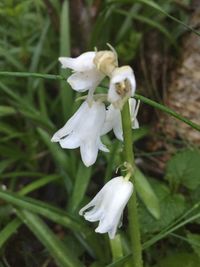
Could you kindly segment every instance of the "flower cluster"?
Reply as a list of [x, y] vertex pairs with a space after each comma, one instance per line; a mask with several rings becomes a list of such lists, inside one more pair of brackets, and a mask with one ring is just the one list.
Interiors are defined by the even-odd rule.
[[[115, 51], [111, 46], [111, 51], [86, 52], [76, 58], [64, 57], [58, 58], [63, 68], [68, 68], [72, 70], [72, 74], [67, 80], [73, 90], [80, 92], [88, 91], [87, 99], [82, 104], [73, 116], [68, 120], [64, 126], [53, 135], [51, 142], [58, 142], [62, 148], [68, 149], [72, 149], [80, 147], [80, 152], [83, 163], [88, 167], [95, 163], [99, 150], [109, 152], [108, 148], [101, 142], [101, 137], [112, 130], [117, 138], [123, 142], [123, 135], [121, 117], [120, 111], [124, 103], [128, 100], [129, 104], [133, 129], [138, 128], [137, 114], [139, 105], [133, 97], [135, 92], [136, 86], [134, 72], [130, 66], [118, 67], [118, 59]], [[112, 179], [107, 183], [90, 203], [80, 210], [80, 215], [84, 215], [85, 219], [92, 222], [99, 221], [99, 225], [95, 231], [99, 233], [104, 233], [108, 232], [110, 238], [114, 238], [117, 228], [121, 226], [122, 216], [123, 210], [129, 199], [133, 190], [133, 186], [131, 182], [121, 176]], [[109, 85], [107, 97], [107, 101], [110, 105], [106, 105], [98, 95], [94, 95], [95, 90], [105, 77], [109, 77]]]

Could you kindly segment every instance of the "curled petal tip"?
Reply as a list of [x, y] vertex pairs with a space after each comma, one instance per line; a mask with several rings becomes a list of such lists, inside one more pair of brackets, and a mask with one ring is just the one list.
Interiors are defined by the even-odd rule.
[[59, 142], [60, 139], [55, 135], [51, 138], [51, 142]]

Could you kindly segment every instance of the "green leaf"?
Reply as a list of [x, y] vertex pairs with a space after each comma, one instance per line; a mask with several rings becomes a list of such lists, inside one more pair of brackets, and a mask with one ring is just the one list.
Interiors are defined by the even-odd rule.
[[7, 240], [11, 237], [22, 224], [21, 220], [17, 218], [14, 219], [6, 225], [4, 229], [2, 231], [1, 229], [0, 236], [0, 248], [4, 245]]
[[128, 255], [123, 257], [119, 259], [108, 265], [105, 266], [107, 267], [122, 267], [124, 263], [128, 261], [131, 257], [131, 254]]
[[[70, 56], [70, 28], [69, 7], [69, 2], [68, 0], [64, 0], [62, 6], [60, 18], [60, 56], [63, 57], [65, 56], [68, 57]], [[61, 80], [60, 85], [60, 98], [62, 103], [63, 117], [66, 121], [68, 119], [71, 114], [72, 109], [73, 97], [74, 93], [70, 86], [67, 82], [62, 82]], [[61, 69], [60, 74], [66, 78], [66, 81], [70, 73], [70, 71]]]
[[167, 164], [166, 177], [167, 181], [168, 179], [172, 185], [176, 187], [177, 185], [181, 184], [188, 188], [192, 190], [197, 188], [200, 184], [200, 152], [197, 150], [187, 150], [178, 153], [174, 156], [173, 156]]
[[153, 267], [175, 267], [179, 266], [188, 267], [195, 267], [200, 266], [200, 261], [196, 255], [191, 253], [185, 252], [186, 253], [182, 252], [178, 253], [175, 253], [163, 259], [155, 266]]
[[70, 204], [70, 209], [73, 211], [75, 211], [78, 207], [82, 200], [85, 194], [89, 181], [90, 181], [92, 168], [91, 167], [87, 168], [81, 161], [76, 175], [75, 185], [74, 186]]
[[53, 256], [59, 267], [83, 267], [84, 265], [77, 259], [72, 251], [67, 246], [67, 245], [62, 242], [38, 216], [33, 214], [30, 212], [23, 210], [17, 210], [17, 214], [19, 217], [27, 226], [48, 250], [51, 256]]
[[180, 20], [175, 17], [171, 15], [163, 9], [160, 5], [153, 1], [149, 0], [137, 0], [137, 2], [143, 3], [147, 5], [164, 14], [173, 20], [182, 25], [186, 28], [199, 36], [200, 36], [200, 32], [189, 26]]
[[159, 201], [151, 185], [141, 171], [137, 168], [136, 167], [136, 171], [134, 175], [135, 179], [135, 184], [137, 192], [148, 210], [156, 219], [159, 219], [160, 217], [160, 210]]
[[[13, 193], [5, 191], [0, 190], [0, 198], [9, 203], [20, 208], [30, 210], [28, 211], [34, 212], [46, 217], [51, 220], [68, 228], [72, 230], [79, 231], [79, 232], [83, 231], [84, 227], [83, 225], [82, 225], [74, 219], [68, 214], [60, 209], [53, 206], [45, 203], [41, 201], [33, 199], [29, 197], [23, 197]], [[84, 232], [87, 232], [86, 228], [85, 228]]]
[[54, 175], [49, 175], [44, 177], [43, 177], [40, 179], [36, 179], [38, 180], [34, 181], [21, 189], [19, 193], [21, 195], [25, 195], [36, 190], [37, 189], [42, 187], [51, 182], [55, 181], [62, 178], [60, 177], [62, 176]]
[[65, 151], [61, 149], [58, 145], [59, 144], [53, 143], [51, 141], [51, 136], [44, 130], [40, 128], [37, 128], [37, 130], [39, 134], [43, 141], [49, 149], [54, 159], [57, 163], [61, 167], [66, 171], [70, 169], [69, 158], [65, 152]]
[[184, 197], [180, 194], [171, 194], [171, 193], [168, 187], [163, 184], [152, 179], [151, 184], [159, 200], [160, 208], [160, 218], [162, 219], [157, 220], [148, 213], [145, 208], [140, 205], [139, 208], [139, 214], [141, 226], [141, 230], [145, 233], [152, 233], [157, 232], [169, 225], [171, 222], [177, 218], [184, 212], [186, 205]]
[[[130, 18], [137, 20], [150, 26], [151, 27], [158, 29], [161, 33], [163, 33], [174, 46], [177, 50], [177, 44], [175, 40], [171, 34], [167, 29], [168, 28], [163, 27], [162, 24], [146, 17], [141, 15], [139, 15], [135, 12], [130, 13], [123, 10], [116, 10], [117, 13], [127, 16], [128, 16], [129, 14]], [[140, 34], [141, 36], [141, 33]]]
[[11, 115], [15, 114], [16, 112], [16, 111], [13, 107], [7, 106], [2, 106], [1, 104], [0, 109], [0, 117]]
[[199, 257], [200, 260], [200, 236], [199, 234], [195, 234], [188, 232], [187, 236], [188, 240], [192, 247], [194, 251]]

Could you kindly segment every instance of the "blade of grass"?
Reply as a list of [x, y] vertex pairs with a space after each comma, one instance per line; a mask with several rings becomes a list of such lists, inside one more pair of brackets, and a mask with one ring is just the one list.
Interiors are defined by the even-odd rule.
[[142, 102], [147, 104], [168, 114], [183, 122], [187, 124], [198, 131], [200, 131], [200, 125], [197, 124], [182, 116], [166, 106], [165, 106], [154, 101], [150, 99], [145, 97], [138, 94], [135, 94], [134, 98], [138, 100], [141, 100]]
[[172, 43], [177, 50], [178, 50], [178, 48], [177, 44], [175, 40], [168, 30], [159, 23], [156, 23], [158, 22], [152, 20], [147, 17], [140, 15], [132, 13], [126, 12], [128, 11], [120, 10], [115, 10], [115, 12], [123, 15], [128, 16], [128, 15], [133, 19], [137, 20], [150, 26], [157, 29], [166, 36], [171, 43], [171, 45]]
[[135, 186], [138, 194], [141, 199], [150, 213], [157, 219], [161, 218], [160, 217], [160, 210], [159, 201], [152, 187], [146, 178], [140, 170], [136, 167], [135, 166], [135, 171], [134, 175], [135, 181]]
[[42, 178], [35, 181], [34, 181], [21, 189], [19, 192], [19, 195], [24, 196], [22, 195], [27, 195], [27, 194], [36, 190], [39, 188], [40, 188], [48, 184], [49, 183], [50, 183], [59, 179], [61, 179], [61, 176], [55, 175], [47, 175], [49, 176], [42, 177]]
[[[49, 21], [48, 17], [44, 24], [44, 28], [43, 26], [42, 30], [37, 46], [35, 47], [34, 52], [32, 56], [32, 59], [29, 70], [31, 72], [33, 72], [37, 70], [40, 59], [44, 44], [48, 31], [50, 24], [50, 19]], [[28, 92], [30, 97], [34, 97], [32, 95], [34, 87], [34, 83], [32, 79], [29, 79], [28, 82], [28, 88], [29, 88]]]
[[16, 218], [14, 219], [5, 226], [5, 229], [4, 227], [2, 231], [1, 229], [0, 236], [0, 248], [4, 245], [7, 240], [13, 235], [22, 224], [21, 220], [18, 218]]
[[65, 80], [65, 76], [64, 78], [62, 75], [46, 74], [39, 73], [23, 72], [13, 72], [5, 71], [1, 71], [0, 74], [0, 76], [16, 77], [27, 78], [33, 77], [34, 78], [38, 78], [54, 80]]
[[[0, 233], [0, 248], [2, 247], [13, 234], [16, 233], [17, 229], [22, 225], [22, 221], [18, 218], [15, 218], [6, 225]], [[61, 178], [61, 177], [54, 175], [50, 175], [37, 180], [31, 183], [24, 187], [19, 191], [19, 195], [24, 195], [29, 193], [55, 180]]]
[[46, 217], [51, 220], [72, 230], [82, 232], [84, 229], [84, 234], [88, 233], [92, 232], [85, 226], [78, 222], [74, 219], [69, 214], [58, 208], [54, 206], [50, 205], [38, 200], [33, 199], [33, 198], [21, 196], [19, 194], [13, 193], [6, 191], [0, 190], [0, 198], [9, 203], [20, 208], [30, 210], [28, 211], [34, 212], [43, 216]]
[[19, 112], [31, 119], [44, 125], [48, 127], [48, 128], [52, 128], [53, 126], [52, 122], [48, 120], [44, 117], [31, 105], [24, 99], [22, 97], [12, 90], [7, 86], [1, 82], [0, 83], [0, 87], [2, 91], [8, 95], [15, 101], [13, 104], [13, 105], [15, 104], [18, 111]]
[[[62, 7], [60, 23], [60, 56], [64, 56], [69, 57], [70, 55], [70, 29], [69, 8], [69, 2], [68, 0], [64, 0]], [[62, 83], [61, 81], [60, 86], [60, 97], [62, 105], [63, 115], [64, 120], [67, 120], [71, 114], [73, 99], [73, 91], [70, 87], [68, 83]], [[61, 76], [63, 76], [67, 79], [68, 75], [69, 77], [70, 71], [68, 70], [61, 70], [60, 72]]]
[[71, 200], [69, 206], [71, 211], [73, 212], [77, 209], [83, 198], [83, 197], [85, 194], [88, 184], [90, 180], [92, 169], [91, 167], [88, 168], [84, 166], [85, 165], [81, 162], [80, 162], [76, 176], [75, 185], [74, 184]]
[[79, 261], [68, 247], [60, 240], [58, 238], [50, 229], [37, 215], [33, 214], [32, 213], [25, 210], [18, 210], [17, 208], [17, 214], [19, 217], [34, 234], [40, 241], [48, 250], [50, 254], [54, 259], [57, 263], [59, 267], [83, 267], [84, 265]]
[[60, 209], [54, 206], [50, 205], [38, 200], [33, 199], [33, 198], [21, 196], [19, 194], [13, 193], [6, 191], [0, 190], [0, 199], [1, 199], [11, 204], [16, 207], [30, 211], [43, 216], [51, 220], [56, 223], [61, 225], [77, 233], [81, 234], [82, 238], [88, 242], [90, 246], [90, 248], [94, 249], [94, 254], [101, 258], [103, 253], [101, 249], [100, 242], [99, 244], [98, 239], [94, 234], [94, 232], [90, 230], [87, 226], [82, 223], [77, 221], [77, 220], [67, 213]]
[[169, 18], [182, 25], [190, 31], [198, 35], [199, 36], [200, 36], [200, 32], [191, 27], [180, 20], [173, 16], [168, 13], [163, 9], [155, 2], [150, 0], [137, 0], [137, 2], [141, 3], [145, 3], [144, 4], [149, 6], [155, 9], [169, 17]]
[[71, 169], [69, 157], [57, 144], [51, 142], [51, 137], [47, 132], [40, 128], [37, 128], [37, 130], [41, 138], [45, 144], [48, 148], [52, 156], [57, 164], [58, 167], [59, 165], [62, 174], [66, 181], [68, 186], [67, 187], [68, 192], [70, 192], [72, 188], [72, 182], [69, 174]]

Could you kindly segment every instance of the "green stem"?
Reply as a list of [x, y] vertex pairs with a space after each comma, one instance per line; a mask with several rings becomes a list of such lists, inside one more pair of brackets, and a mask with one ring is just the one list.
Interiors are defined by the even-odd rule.
[[[141, 267], [143, 266], [142, 259], [142, 250], [140, 234], [138, 217], [137, 208], [137, 202], [135, 189], [129, 201], [128, 209], [129, 215], [129, 226], [131, 242], [132, 246], [133, 264], [134, 267]], [[128, 101], [125, 104], [121, 113], [122, 123], [124, 142], [124, 156], [125, 160], [128, 164], [134, 168], [134, 156], [132, 146], [132, 129], [130, 113]], [[133, 175], [130, 179], [133, 183], [134, 185], [134, 183]]]
[[154, 101], [141, 95], [137, 94], [135, 94], [134, 97], [135, 99], [140, 100], [144, 103], [145, 103], [149, 105], [166, 113], [170, 115], [187, 124], [198, 131], [200, 131], [200, 125], [197, 124], [182, 116], [166, 106], [165, 106]]
[[28, 77], [39, 78], [47, 79], [58, 80], [65, 80], [65, 78], [64, 77], [60, 75], [46, 74], [37, 73], [25, 72], [13, 72], [5, 71], [1, 71], [0, 74], [0, 76], [8, 76], [21, 77], [25, 77], [30, 78]]

